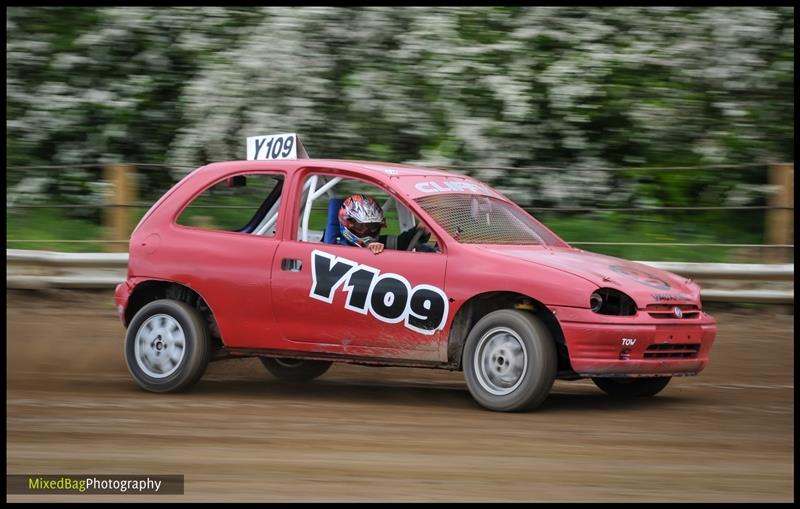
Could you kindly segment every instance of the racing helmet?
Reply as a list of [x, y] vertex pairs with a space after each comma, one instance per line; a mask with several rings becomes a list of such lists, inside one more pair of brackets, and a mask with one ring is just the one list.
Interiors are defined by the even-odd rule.
[[380, 229], [386, 225], [383, 209], [371, 197], [361, 194], [354, 194], [343, 201], [338, 214], [341, 235], [350, 243], [363, 247], [373, 242], [377, 242]]

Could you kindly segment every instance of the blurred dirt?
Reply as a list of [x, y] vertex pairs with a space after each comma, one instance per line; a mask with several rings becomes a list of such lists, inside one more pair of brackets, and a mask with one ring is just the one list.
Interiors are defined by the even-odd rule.
[[[720, 328], [708, 368], [698, 376], [677, 378], [656, 398], [623, 402], [609, 399], [589, 381], [557, 382], [549, 399], [536, 411], [519, 415], [487, 412], [472, 401], [460, 372], [336, 365], [320, 379], [302, 386], [274, 381], [255, 359], [214, 362], [196, 388], [184, 394], [150, 394], [139, 389], [128, 375], [122, 356], [123, 327], [115, 315], [111, 292], [7, 292], [7, 472], [22, 474], [185, 474], [184, 496], [92, 496], [89, 501], [557, 501], [687, 501], [716, 502], [794, 501], [794, 317], [769, 309], [744, 314], [713, 310]], [[6, 496], [8, 501], [87, 501], [75, 495]]]

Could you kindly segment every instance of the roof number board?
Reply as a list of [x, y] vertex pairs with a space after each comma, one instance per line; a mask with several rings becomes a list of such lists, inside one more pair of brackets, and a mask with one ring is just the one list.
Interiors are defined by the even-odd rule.
[[247, 160], [283, 160], [288, 159], [309, 158], [303, 146], [295, 132], [286, 134], [267, 135], [247, 137]]

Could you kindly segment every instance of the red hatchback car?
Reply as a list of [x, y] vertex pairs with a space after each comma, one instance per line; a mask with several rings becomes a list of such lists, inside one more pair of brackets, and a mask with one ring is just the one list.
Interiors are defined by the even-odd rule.
[[[469, 391], [481, 406], [501, 412], [535, 408], [547, 397], [555, 379], [591, 378], [600, 389], [613, 396], [652, 396], [662, 390], [673, 376], [695, 375], [705, 368], [716, 333], [715, 320], [701, 309], [700, 288], [687, 278], [636, 263], [573, 248], [503, 195], [473, 178], [433, 169], [375, 162], [298, 159], [215, 163], [196, 169], [173, 187], [148, 211], [130, 237], [128, 279], [116, 288], [115, 302], [127, 332], [124, 351], [129, 371], [140, 386], [155, 393], [185, 389], [198, 381], [210, 360], [257, 356], [275, 377], [293, 381], [309, 380], [322, 374], [335, 362], [463, 370]], [[338, 213], [343, 199], [358, 193], [373, 198], [385, 212], [382, 253], [340, 242]]]

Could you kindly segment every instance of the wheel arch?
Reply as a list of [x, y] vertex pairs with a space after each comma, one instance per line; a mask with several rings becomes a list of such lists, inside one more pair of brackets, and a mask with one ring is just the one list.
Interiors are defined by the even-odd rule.
[[124, 324], [127, 328], [138, 311], [151, 302], [161, 299], [170, 299], [183, 302], [193, 307], [204, 317], [213, 341], [217, 346], [222, 346], [222, 338], [212, 310], [205, 300], [196, 290], [177, 282], [166, 280], [146, 280], [137, 284], [132, 290], [128, 300], [124, 315]]
[[539, 318], [551, 333], [556, 345], [559, 371], [572, 371], [563, 332], [555, 315], [540, 301], [522, 293], [510, 291], [492, 291], [478, 294], [471, 297], [459, 308], [453, 319], [448, 337], [447, 350], [447, 356], [448, 364], [462, 370], [462, 355], [467, 336], [474, 325], [484, 316], [494, 311], [504, 309], [515, 309], [530, 313]]

